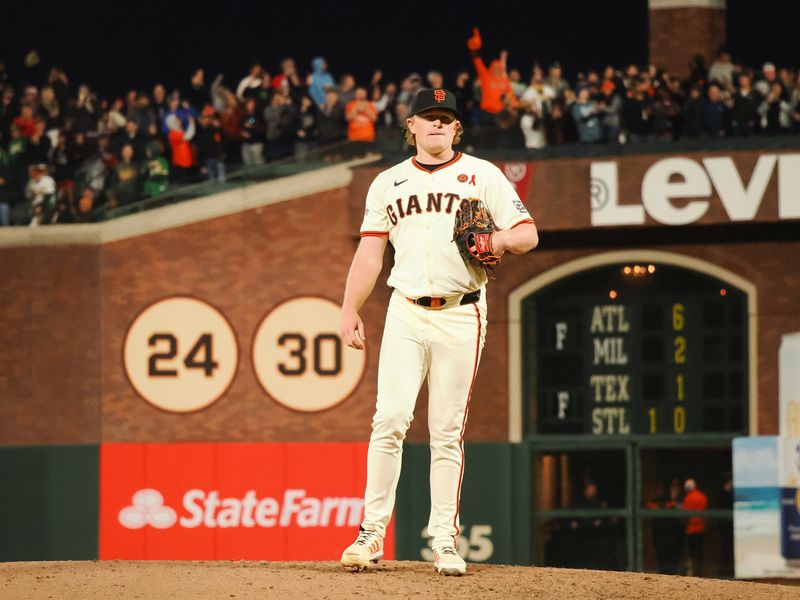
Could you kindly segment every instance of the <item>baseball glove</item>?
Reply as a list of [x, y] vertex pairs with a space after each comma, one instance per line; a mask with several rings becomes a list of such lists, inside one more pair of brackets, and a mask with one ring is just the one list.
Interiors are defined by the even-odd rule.
[[493, 253], [491, 245], [491, 234], [497, 230], [488, 211], [480, 199], [472, 198], [465, 198], [461, 202], [455, 218], [453, 238], [464, 260], [484, 269], [490, 277], [494, 278], [494, 267], [500, 263], [501, 258]]

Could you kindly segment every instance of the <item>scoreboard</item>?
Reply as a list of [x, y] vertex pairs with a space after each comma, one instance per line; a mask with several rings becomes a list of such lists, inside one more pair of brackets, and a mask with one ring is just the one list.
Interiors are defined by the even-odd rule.
[[524, 377], [528, 433], [608, 436], [636, 434], [747, 433], [747, 303], [745, 294], [726, 283], [693, 271], [662, 264], [620, 264], [595, 269], [561, 280], [528, 297], [523, 303]]

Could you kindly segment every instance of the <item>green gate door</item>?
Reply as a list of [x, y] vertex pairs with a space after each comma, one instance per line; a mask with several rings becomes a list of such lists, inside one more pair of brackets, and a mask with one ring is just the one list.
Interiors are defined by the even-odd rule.
[[[461, 530], [458, 540], [458, 552], [466, 560], [473, 563], [530, 564], [530, 455], [526, 445], [501, 443], [467, 443], [465, 447], [465, 468], [461, 496]], [[433, 560], [429, 537], [426, 529], [430, 511], [429, 478], [430, 451], [428, 444], [405, 444], [403, 454], [403, 466], [397, 490], [396, 531], [396, 557], [407, 560]]]
[[[531, 564], [546, 566], [639, 571], [721, 577], [732, 576], [732, 518], [730, 490], [731, 440], [729, 436], [667, 436], [655, 439], [641, 436], [612, 439], [553, 436], [528, 439], [532, 472]], [[709, 501], [705, 510], [689, 511], [683, 504], [686, 495], [685, 482], [691, 478]], [[687, 536], [687, 526], [691, 518], [699, 518], [703, 526], [700, 554], [691, 554], [689, 547], [698, 545]]]

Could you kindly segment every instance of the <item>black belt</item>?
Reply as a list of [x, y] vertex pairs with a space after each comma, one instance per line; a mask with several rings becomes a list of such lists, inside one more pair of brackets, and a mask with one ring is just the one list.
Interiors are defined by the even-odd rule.
[[[429, 308], [440, 308], [445, 305], [448, 299], [445, 297], [422, 297], [414, 299], [410, 298], [407, 299], [417, 305]], [[481, 289], [462, 295], [459, 305], [466, 305], [475, 303], [480, 299]]]

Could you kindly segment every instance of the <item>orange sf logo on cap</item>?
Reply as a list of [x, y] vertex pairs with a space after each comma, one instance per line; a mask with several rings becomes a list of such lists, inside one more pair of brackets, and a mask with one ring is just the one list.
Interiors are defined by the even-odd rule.
[[434, 98], [437, 103], [442, 103], [445, 101], [446, 95], [444, 91], [445, 90], [438, 89], [434, 91]]

